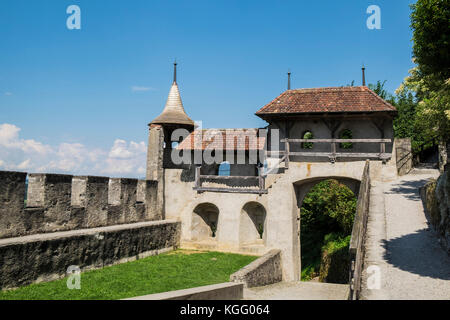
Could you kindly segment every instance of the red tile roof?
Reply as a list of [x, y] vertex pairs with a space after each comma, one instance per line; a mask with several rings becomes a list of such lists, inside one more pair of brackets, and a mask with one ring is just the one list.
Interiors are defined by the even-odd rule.
[[203, 150], [207, 149], [222, 150], [260, 150], [264, 148], [265, 142], [265, 137], [258, 137], [258, 129], [204, 129], [202, 130], [196, 130], [189, 134], [177, 147], [177, 149], [190, 150]]
[[396, 108], [381, 98], [374, 92], [365, 86], [359, 86], [357, 87], [333, 87], [323, 88], [301, 89], [287, 90], [255, 113], [259, 116], [278, 114], [324, 113], [347, 112], [396, 112]]

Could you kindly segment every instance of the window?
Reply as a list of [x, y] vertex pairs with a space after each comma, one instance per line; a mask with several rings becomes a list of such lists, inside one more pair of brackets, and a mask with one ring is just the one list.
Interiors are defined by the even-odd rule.
[[[302, 139], [313, 139], [314, 137], [312, 132], [308, 130], [309, 131], [305, 131], [302, 136]], [[312, 149], [313, 147], [313, 143], [311, 142], [304, 142], [301, 144], [301, 148], [304, 149]]]
[[219, 166], [218, 173], [219, 176], [230, 176], [230, 163], [225, 161], [226, 162], [222, 162]]
[[[339, 137], [341, 139], [351, 139], [353, 138], [352, 133], [352, 131], [348, 129], [345, 129], [340, 132]], [[353, 143], [349, 142], [344, 142], [339, 144], [340, 148], [345, 149], [349, 149], [353, 148]]]

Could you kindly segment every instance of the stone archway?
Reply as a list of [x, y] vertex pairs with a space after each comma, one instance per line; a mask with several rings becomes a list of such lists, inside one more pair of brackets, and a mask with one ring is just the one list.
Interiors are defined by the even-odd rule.
[[263, 205], [257, 202], [248, 202], [243, 206], [240, 214], [239, 235], [239, 241], [240, 245], [259, 244], [265, 244], [266, 240], [266, 210]]
[[331, 176], [329, 177], [317, 177], [298, 181], [293, 184], [296, 196], [297, 203], [297, 207], [300, 208], [302, 204], [304, 198], [308, 193], [311, 189], [313, 187], [320, 182], [331, 179], [336, 180], [341, 183], [348, 187], [354, 194], [357, 199], [359, 194], [360, 181], [355, 179], [346, 177]]
[[209, 203], [202, 203], [197, 205], [193, 211], [192, 215], [191, 234], [191, 240], [196, 241], [207, 240], [211, 240], [216, 239], [219, 231], [219, 210], [215, 204]]
[[[322, 264], [321, 257], [321, 248], [325, 243], [325, 236], [331, 239], [337, 235], [341, 236], [344, 231], [346, 235], [348, 228], [343, 229], [342, 225], [337, 222], [335, 218], [324, 216], [320, 214], [324, 208], [318, 207], [311, 211], [305, 208], [306, 216], [302, 212], [305, 198], [316, 185], [324, 181], [331, 180], [335, 180], [346, 187], [343, 188], [352, 191], [349, 193], [343, 190], [338, 192], [345, 192], [346, 196], [356, 200], [358, 196], [360, 184], [359, 180], [346, 177], [316, 177], [298, 181], [293, 184], [296, 201], [296, 209], [297, 213], [299, 246], [300, 252], [300, 268], [302, 276], [310, 277], [311, 274], [318, 275], [317, 271], [317, 258]], [[316, 202], [309, 201], [307, 207], [309, 207]], [[316, 213], [321, 217], [319, 218], [314, 218]], [[345, 203], [351, 203], [346, 200]], [[335, 240], [326, 240], [330, 242]], [[317, 189], [315, 195], [317, 197]], [[335, 201], [329, 199], [327, 201]], [[348, 213], [350, 211], [343, 211]]]

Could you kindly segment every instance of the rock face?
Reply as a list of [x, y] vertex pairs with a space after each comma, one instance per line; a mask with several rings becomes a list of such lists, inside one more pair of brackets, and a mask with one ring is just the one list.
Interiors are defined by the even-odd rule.
[[441, 244], [450, 256], [450, 168], [447, 164], [447, 167], [443, 174], [438, 178], [436, 185], [436, 198], [440, 215], [440, 219], [439, 224], [436, 225], [436, 228], [439, 232], [441, 236]]
[[426, 184], [420, 191], [420, 192], [424, 206], [430, 218], [432, 224], [439, 235], [439, 240], [441, 245], [447, 252], [450, 256], [450, 168], [447, 164], [446, 168], [437, 181], [432, 181]]

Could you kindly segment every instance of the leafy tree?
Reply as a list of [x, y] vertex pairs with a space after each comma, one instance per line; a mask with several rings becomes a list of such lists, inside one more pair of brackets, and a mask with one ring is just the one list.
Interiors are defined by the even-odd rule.
[[450, 138], [450, 43], [449, 23], [450, 19], [450, 2], [446, 0], [418, 0], [416, 4], [412, 4], [411, 25], [413, 32], [413, 50], [414, 60], [417, 64], [416, 68], [410, 70], [410, 75], [404, 81], [399, 90], [407, 89], [414, 92], [418, 100], [415, 123], [417, 128], [428, 141], [436, 139], [441, 142], [448, 142]]
[[[345, 129], [341, 131], [339, 137], [341, 139], [352, 139], [353, 137], [352, 131], [348, 129]], [[349, 149], [353, 148], [353, 143], [351, 142], [343, 142], [345, 143], [340, 143], [340, 147], [344, 149]]]
[[413, 30], [413, 54], [418, 65], [418, 71], [424, 77], [431, 75], [435, 76], [442, 81], [447, 80], [450, 76], [450, 34], [449, 30], [450, 10], [450, 2], [447, 0], [418, 0], [415, 4], [411, 5], [412, 10], [411, 17], [411, 27]]
[[375, 83], [377, 84], [368, 84], [368, 88], [375, 92], [375, 93], [383, 99], [386, 100], [391, 101], [393, 100], [393, 96], [385, 89], [385, 86], [386, 80], [382, 81], [379, 80]]
[[[303, 142], [301, 145], [302, 148], [305, 149], [312, 149], [314, 144], [310, 142]], [[303, 139], [313, 139], [314, 137], [313, 133], [310, 131], [306, 131], [303, 135]]]
[[310, 274], [315, 275], [320, 270], [322, 248], [326, 241], [326, 235], [334, 234], [338, 237], [345, 237], [351, 234], [354, 216], [356, 211], [356, 197], [349, 188], [335, 180], [329, 179], [319, 183], [312, 188], [305, 197], [300, 211], [301, 219], [300, 225], [302, 266], [302, 278], [308, 278]]
[[427, 98], [424, 98], [418, 105], [417, 112], [416, 125], [423, 134], [431, 138], [437, 137], [436, 138], [443, 142], [448, 142], [450, 139], [450, 78], [438, 89], [430, 92]]

